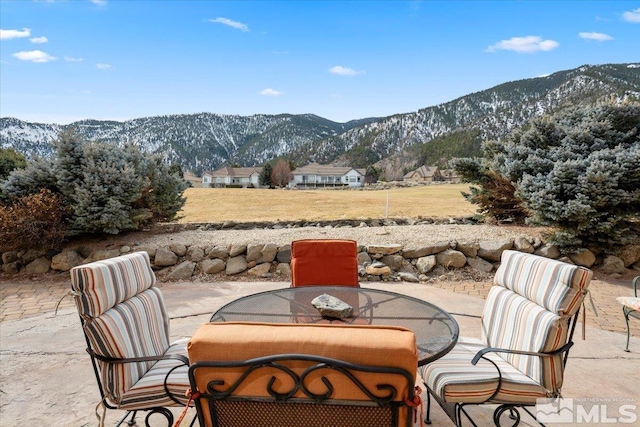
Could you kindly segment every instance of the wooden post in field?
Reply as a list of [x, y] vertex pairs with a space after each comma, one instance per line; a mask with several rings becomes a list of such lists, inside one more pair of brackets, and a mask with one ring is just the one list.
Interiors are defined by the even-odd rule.
[[388, 219], [389, 209], [389, 194], [387, 194], [386, 203], [386, 212], [385, 219]]

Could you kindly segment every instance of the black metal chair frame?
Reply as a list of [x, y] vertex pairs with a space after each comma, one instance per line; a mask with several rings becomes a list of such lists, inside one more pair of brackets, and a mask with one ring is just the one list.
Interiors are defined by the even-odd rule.
[[[219, 401], [256, 402], [267, 402], [274, 405], [282, 404], [305, 405], [335, 405], [381, 407], [390, 409], [392, 414], [392, 422], [390, 427], [398, 426], [399, 408], [414, 400], [414, 375], [404, 369], [384, 366], [369, 366], [354, 364], [335, 359], [319, 356], [299, 354], [281, 354], [240, 361], [204, 361], [193, 363], [188, 370], [192, 393], [199, 393], [194, 399], [199, 420], [203, 420], [204, 408], [201, 401], [206, 400], [209, 415], [214, 427], [220, 427], [215, 403]], [[326, 389], [326, 393], [318, 394], [310, 390], [305, 382], [309, 375], [319, 370], [330, 370], [344, 375], [368, 397], [369, 401], [357, 401], [332, 399], [334, 388], [330, 381], [323, 375], [321, 379]], [[277, 378], [273, 375], [265, 389], [269, 396], [233, 396], [234, 391], [254, 372], [263, 368], [276, 369], [292, 381], [292, 386], [284, 390], [275, 390], [273, 386]], [[376, 373], [397, 375], [405, 379], [408, 392], [407, 401], [394, 401], [398, 394], [397, 388], [390, 384], [377, 384], [375, 392], [362, 383], [352, 372]], [[232, 384], [227, 384], [222, 380], [211, 379], [207, 384], [206, 390], [197, 390], [195, 377], [198, 370], [205, 368], [235, 368], [237, 367], [246, 368], [243, 374]], [[284, 364], [287, 361], [305, 361], [313, 363], [299, 375]], [[412, 416], [407, 415], [406, 427], [412, 427]], [[307, 398], [294, 397], [298, 392], [302, 392]], [[264, 414], [266, 418], [270, 414]]]
[[[168, 372], [164, 380], [164, 386], [165, 392], [170, 399], [180, 405], [184, 406], [184, 403], [179, 400], [172, 394], [167, 385], [167, 379], [174, 370], [182, 366], [189, 366], [189, 362], [188, 358], [182, 355], [166, 355], [118, 359], [103, 356], [96, 353], [92, 347], [84, 329], [85, 323], [84, 319], [80, 317], [84, 335], [87, 346], [86, 351], [90, 356], [95, 376], [97, 381], [102, 403], [106, 409], [115, 410], [120, 409], [111, 404], [105, 395], [103, 390], [103, 386], [96, 360], [106, 363], [131, 363], [172, 359], [183, 361], [183, 365], [177, 365]], [[150, 427], [149, 422], [152, 416], [158, 414], [163, 416], [167, 421], [168, 427], [172, 427], [174, 420], [173, 414], [167, 407], [150, 407], [149, 409], [129, 410], [126, 413], [114, 427], [120, 426], [124, 423], [129, 426], [136, 426], [136, 421], [135, 419], [138, 412], [143, 411], [148, 412], [145, 418], [145, 426]], [[190, 425], [194, 425], [196, 419], [195, 416]], [[125, 420], [130, 417], [128, 421]]]
[[[630, 326], [629, 321], [630, 317], [634, 317], [640, 320], [640, 311], [631, 308], [626, 306], [622, 306], [623, 314], [625, 318], [627, 330], [627, 338], [625, 352], [630, 352], [629, 346], [630, 340]], [[634, 293], [634, 297], [638, 298], [638, 284], [640, 280], [640, 276], [638, 276], [633, 279], [632, 284]]]
[[[493, 419], [495, 426], [500, 427], [501, 425], [500, 419], [505, 412], [509, 412], [508, 418], [512, 423], [509, 427], [515, 427], [520, 423], [521, 417], [519, 411], [519, 407], [533, 418], [540, 426], [545, 427], [528, 408], [536, 406], [532, 404], [516, 404], [493, 402], [491, 401], [498, 393], [502, 385], [502, 374], [496, 363], [484, 356], [488, 353], [508, 353], [542, 357], [551, 357], [564, 353], [563, 360], [563, 368], [566, 367], [569, 351], [573, 344], [573, 337], [580, 309], [568, 321], [569, 333], [565, 345], [558, 349], [552, 352], [530, 352], [506, 349], [488, 347], [478, 351], [470, 363], [474, 366], [478, 363], [481, 358], [493, 364], [498, 372], [498, 384], [495, 391], [486, 401], [479, 403], [457, 403], [453, 404], [444, 402], [427, 387], [427, 405], [425, 423], [431, 424], [430, 416], [431, 396], [440, 405], [457, 427], [462, 427], [462, 414], [470, 422], [472, 426], [478, 427], [464, 407], [473, 405], [498, 404], [499, 406], [494, 410]], [[551, 398], [556, 398], [561, 397], [558, 391], [554, 391]]]

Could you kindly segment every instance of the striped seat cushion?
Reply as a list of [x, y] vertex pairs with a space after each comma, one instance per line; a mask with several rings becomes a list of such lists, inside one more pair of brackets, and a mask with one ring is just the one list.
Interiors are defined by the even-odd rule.
[[[85, 322], [85, 331], [95, 352], [102, 356], [114, 358], [126, 358], [163, 355], [169, 348], [169, 319], [164, 307], [164, 303], [160, 289], [153, 287], [136, 295], [108, 310], [97, 318], [89, 319]], [[106, 363], [98, 361], [104, 392], [114, 403], [118, 404], [124, 394], [128, 390], [142, 378], [155, 362], [143, 362], [119, 364]]]
[[[505, 288], [493, 286], [488, 295], [482, 317], [482, 339], [486, 347], [491, 347], [533, 352], [548, 352], [556, 350], [566, 343], [568, 331], [568, 320], [546, 310], [535, 303]], [[562, 355], [550, 357], [528, 356], [517, 354], [500, 353], [498, 355], [521, 372], [549, 390], [556, 390], [561, 387], [563, 374]]]
[[[168, 377], [167, 384], [172, 396], [185, 404], [187, 403], [186, 392], [189, 387], [188, 372], [188, 366], [184, 365], [181, 361], [173, 359], [159, 361], [127, 391], [123, 395], [118, 408], [129, 410], [165, 406], [177, 406], [177, 404], [167, 396], [164, 387], [164, 382], [165, 378], [171, 369], [175, 368]], [[186, 346], [189, 339], [182, 339], [173, 343], [165, 353], [167, 355], [182, 355], [187, 357], [187, 351]]]
[[144, 252], [136, 252], [130, 254], [91, 263], [73, 268], [71, 272], [72, 289], [76, 294], [76, 304], [81, 317], [97, 317], [116, 305], [153, 286], [156, 280], [155, 276], [151, 268], [148, 254]]
[[[430, 391], [442, 401], [446, 403], [483, 403], [492, 396], [498, 386], [498, 374], [494, 365], [487, 361], [482, 359], [474, 366], [471, 361], [477, 352], [487, 346], [480, 340], [469, 338], [461, 338], [452, 351], [436, 361], [420, 367], [418, 371]], [[524, 374], [496, 354], [488, 354], [484, 356], [497, 363], [502, 375], [502, 383], [499, 391], [492, 401], [496, 403], [535, 403], [536, 399], [550, 396], [546, 389], [535, 381]]]
[[577, 312], [584, 298], [586, 290], [592, 277], [592, 272], [585, 268], [542, 257], [510, 250], [503, 252], [500, 266], [496, 272], [494, 279], [494, 284], [511, 290], [516, 293], [561, 316], [572, 316]]

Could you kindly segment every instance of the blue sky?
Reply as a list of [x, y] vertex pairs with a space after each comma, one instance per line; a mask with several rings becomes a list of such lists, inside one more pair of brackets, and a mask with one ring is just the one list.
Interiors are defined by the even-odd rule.
[[0, 7], [0, 115], [32, 121], [63, 124], [86, 118], [120, 120], [157, 115], [205, 112], [241, 115], [291, 113], [312, 113], [336, 121], [411, 112], [509, 81], [530, 78], [587, 64], [640, 62], [640, 1], [238, 1], [40, 0], [0, 1]]

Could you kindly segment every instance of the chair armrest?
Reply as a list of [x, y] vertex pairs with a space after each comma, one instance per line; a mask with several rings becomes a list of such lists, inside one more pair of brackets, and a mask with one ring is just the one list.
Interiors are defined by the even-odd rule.
[[638, 288], [640, 281], [640, 276], [638, 276], [633, 279], [632, 284], [634, 292], [634, 296], [637, 297], [638, 297]]
[[115, 358], [103, 356], [98, 354], [91, 350], [92, 349], [87, 348], [86, 350], [90, 355], [92, 357], [102, 362], [107, 363], [131, 363], [151, 361], [168, 360], [173, 359], [182, 361], [186, 366], [189, 366], [189, 360], [186, 356], [177, 354], [171, 355], [149, 356], [138, 357], [128, 358]]
[[472, 360], [472, 365], [476, 365], [478, 362], [485, 354], [494, 352], [495, 353], [502, 353], [519, 354], [533, 356], [545, 357], [549, 357], [566, 352], [573, 346], [573, 342], [569, 342], [557, 350], [550, 352], [533, 352], [498, 348], [488, 347], [478, 351]]
[[182, 366], [189, 366], [189, 360], [186, 356], [178, 354], [154, 356], [148, 356], [128, 358], [116, 358], [106, 357], [98, 354], [88, 347], [86, 350], [90, 355], [92, 357], [104, 363], [118, 364], [142, 362], [166, 360], [177, 360], [182, 362], [182, 364], [177, 365], [168, 371], [163, 381], [164, 391], [171, 400], [179, 405], [186, 406], [185, 403], [177, 399], [169, 389], [167, 384], [167, 380], [174, 370]]

